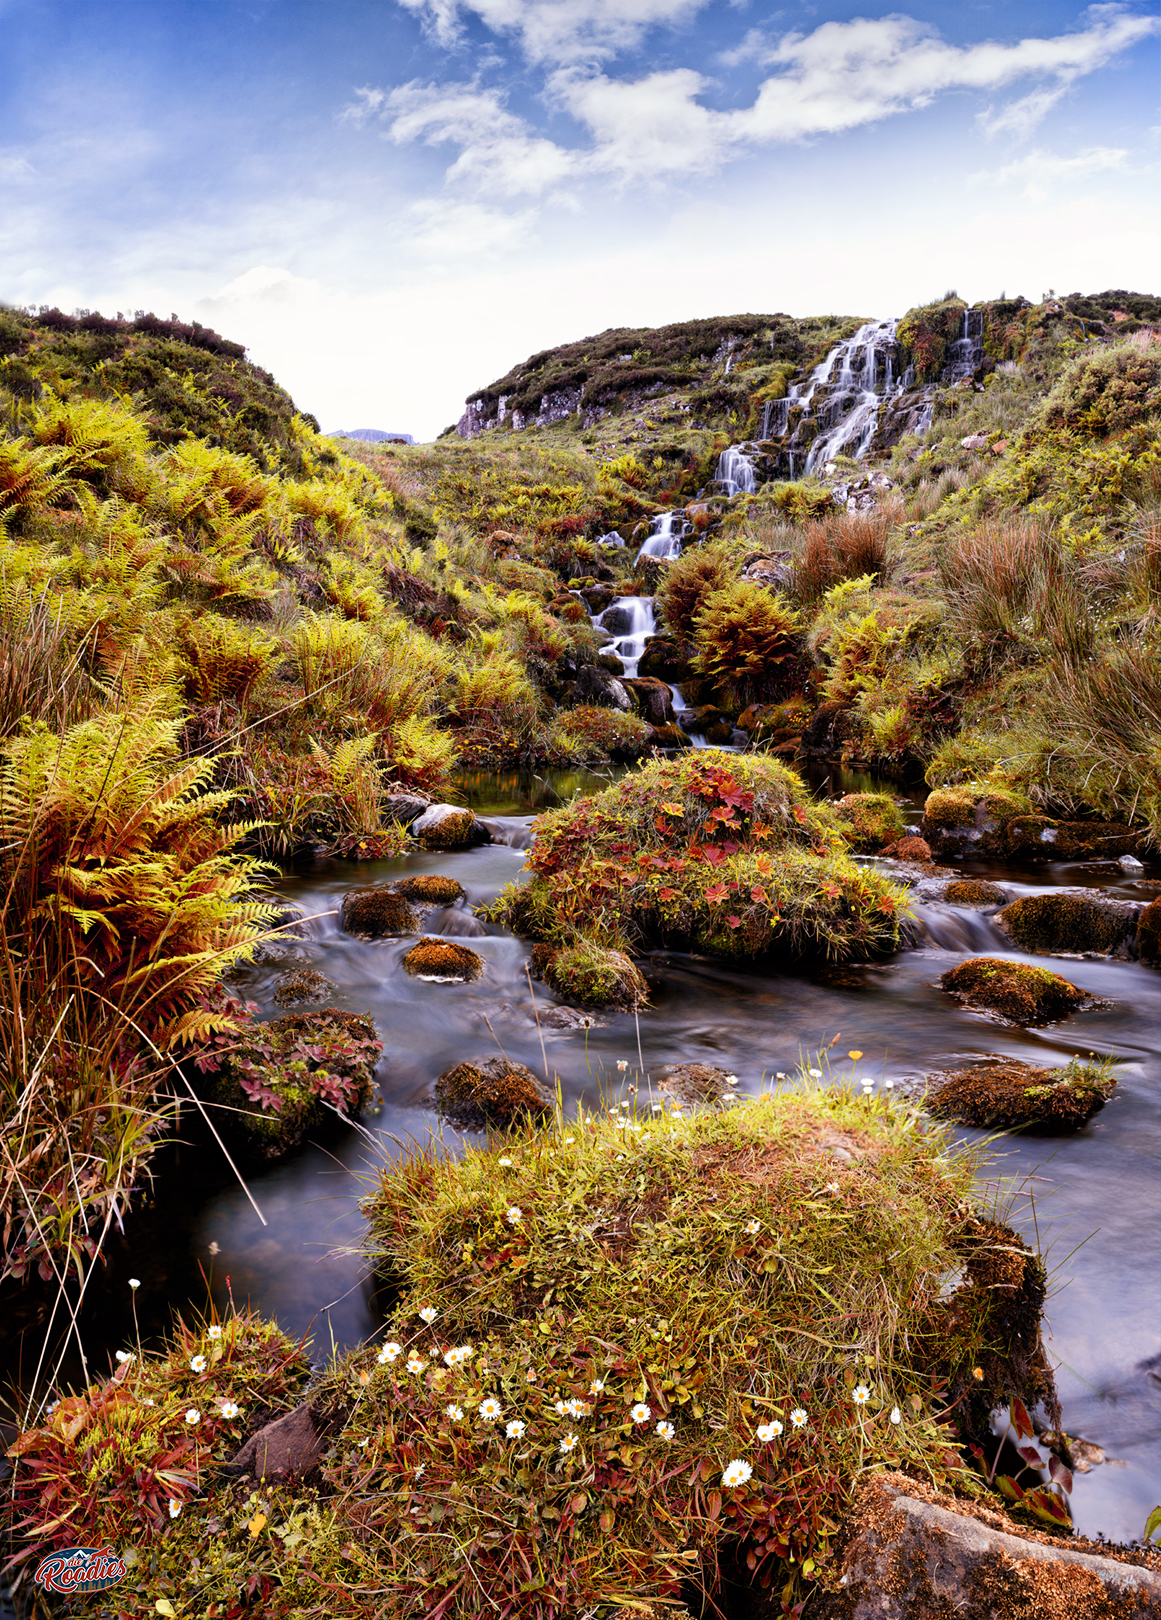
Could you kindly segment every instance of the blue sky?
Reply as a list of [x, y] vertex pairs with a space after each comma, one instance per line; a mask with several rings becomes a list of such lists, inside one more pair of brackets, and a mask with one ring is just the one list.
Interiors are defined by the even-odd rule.
[[538, 348], [603, 329], [743, 310], [889, 315], [953, 286], [968, 298], [1119, 287], [1158, 292], [1159, 16], [1156, 4], [1064, 4], [771, 5], [759, 0], [74, 0], [0, 0], [0, 296], [15, 302], [196, 316], [245, 343], [327, 427], [374, 425], [430, 437], [458, 415], [465, 395]]

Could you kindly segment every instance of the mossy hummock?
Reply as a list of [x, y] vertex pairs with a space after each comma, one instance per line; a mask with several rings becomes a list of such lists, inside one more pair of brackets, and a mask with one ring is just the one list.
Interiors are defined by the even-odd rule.
[[1014, 1024], [1035, 1025], [1053, 1022], [1084, 1005], [1089, 999], [1085, 993], [1062, 977], [1048, 970], [999, 958], [978, 957], [959, 964], [942, 975], [940, 985], [972, 1009], [986, 1012]]
[[1136, 931], [1139, 907], [1131, 902], [1119, 901], [1096, 891], [1057, 891], [1049, 893], [1023, 896], [1005, 907], [995, 920], [1020, 949], [1039, 952], [1086, 953], [1108, 955], [1121, 949]]
[[484, 971], [483, 959], [467, 946], [425, 935], [402, 957], [402, 964], [406, 972], [412, 976], [431, 980], [451, 982], [463, 982], [477, 980]]
[[1117, 1086], [1108, 1064], [1075, 1060], [1060, 1069], [1041, 1069], [1017, 1060], [1005, 1060], [931, 1076], [925, 1105], [933, 1114], [975, 1127], [1013, 1129], [1039, 1129], [1049, 1133], [1069, 1133], [1082, 1127], [1103, 1107]]
[[847, 834], [854, 849], [866, 853], [878, 850], [903, 838], [906, 831], [904, 819], [896, 803], [889, 795], [881, 793], [857, 793], [846, 795], [834, 805], [835, 813], [847, 828]]

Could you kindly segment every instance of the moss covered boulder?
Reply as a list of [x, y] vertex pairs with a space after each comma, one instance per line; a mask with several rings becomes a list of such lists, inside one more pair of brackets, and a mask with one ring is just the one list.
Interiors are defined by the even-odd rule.
[[985, 880], [967, 879], [957, 879], [948, 884], [943, 893], [943, 899], [953, 905], [986, 908], [1003, 905], [1009, 895], [1002, 886]]
[[977, 957], [957, 965], [942, 975], [939, 984], [973, 1010], [982, 1011], [1014, 1024], [1033, 1025], [1054, 1022], [1080, 1007], [1089, 999], [1085, 993], [1060, 976], [1048, 970], [993, 957]]
[[1012, 857], [1036, 861], [1087, 860], [1116, 859], [1123, 855], [1136, 853], [1142, 844], [1142, 834], [1124, 824], [1100, 821], [1066, 822], [1039, 815], [1013, 817], [1004, 830], [1005, 853]]
[[505, 1130], [546, 1116], [551, 1110], [551, 1102], [544, 1087], [533, 1072], [525, 1066], [502, 1057], [457, 1064], [439, 1077], [435, 1087], [436, 1106], [440, 1113], [458, 1128], [474, 1130], [495, 1129]]
[[1038, 1068], [1018, 1060], [1005, 1060], [931, 1076], [925, 1104], [931, 1113], [974, 1127], [1016, 1129], [1036, 1128], [1052, 1133], [1068, 1133], [1080, 1128], [1105, 1105], [1117, 1085], [1108, 1064], [1073, 1061], [1061, 1069]]
[[847, 829], [847, 836], [853, 848], [865, 853], [876, 851], [903, 838], [906, 831], [904, 819], [898, 807], [889, 795], [880, 793], [857, 793], [846, 795], [834, 805], [835, 813]]
[[470, 948], [451, 941], [425, 936], [406, 952], [402, 959], [402, 965], [409, 975], [431, 981], [446, 982], [466, 982], [478, 979], [484, 971], [484, 960]]
[[288, 971], [279, 976], [274, 991], [274, 1001], [284, 1005], [299, 1003], [326, 1001], [338, 987], [316, 969], [306, 967]]
[[411, 825], [411, 835], [419, 840], [429, 849], [459, 849], [490, 842], [490, 834], [482, 822], [469, 809], [444, 803], [429, 805]]
[[832, 809], [812, 799], [799, 777], [778, 761], [760, 755], [724, 756], [698, 751], [680, 758], [653, 761], [609, 789], [538, 818], [527, 862], [531, 881], [507, 888], [487, 915], [534, 939], [566, 944], [579, 937], [622, 952], [649, 945], [691, 946], [717, 956], [847, 960], [894, 950], [907, 901], [905, 890], [852, 860], [842, 826]]
[[937, 859], [967, 855], [1002, 856], [1008, 852], [1007, 827], [1014, 819], [1031, 815], [1032, 806], [1024, 795], [1012, 789], [988, 783], [969, 782], [959, 786], [935, 790], [929, 795], [924, 807], [921, 831]]
[[276, 1160], [301, 1145], [309, 1135], [334, 1129], [340, 1115], [351, 1115], [366, 1104], [372, 1093], [374, 1070], [383, 1049], [370, 1018], [331, 1007], [315, 1012], [298, 1012], [265, 1024], [246, 1018], [240, 1028], [214, 1038], [200, 1050], [195, 1066], [206, 1076], [205, 1087], [209, 1100], [221, 1106], [214, 1123], [263, 1159]]
[[418, 915], [409, 900], [390, 887], [373, 887], [348, 892], [343, 898], [340, 908], [340, 925], [345, 932], [364, 938], [386, 937], [414, 932], [418, 926]]
[[465, 897], [465, 890], [459, 882], [443, 874], [418, 874], [398, 881], [394, 886], [394, 891], [414, 904], [450, 906]]
[[1097, 891], [1054, 891], [1049, 893], [1023, 896], [1000, 910], [995, 920], [1019, 948], [1033, 952], [1110, 954], [1122, 952], [1136, 930], [1139, 907], [1133, 903], [1110, 898]]
[[1150, 965], [1161, 965], [1161, 897], [1150, 902], [1143, 910], [1138, 921], [1138, 929], [1137, 942], [1140, 959]]
[[644, 1005], [648, 998], [648, 986], [642, 973], [624, 952], [581, 939], [567, 946], [552, 950], [543, 958], [540, 966], [543, 980], [564, 999], [582, 1007], [605, 1008], [616, 1011], [631, 1011]]

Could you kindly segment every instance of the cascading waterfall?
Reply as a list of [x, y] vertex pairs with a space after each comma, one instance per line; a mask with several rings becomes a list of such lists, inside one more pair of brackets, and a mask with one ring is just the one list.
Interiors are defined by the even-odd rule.
[[606, 645], [621, 660], [626, 678], [635, 678], [647, 638], [656, 633], [653, 598], [622, 597], [616, 599], [602, 612], [593, 618], [594, 625], [612, 638]]
[[715, 473], [716, 480], [727, 497], [743, 493], [755, 493], [756, 481], [752, 462], [737, 445], [726, 448], [719, 457]]
[[969, 379], [983, 362], [983, 326], [984, 318], [982, 310], [965, 309], [961, 336], [949, 345], [948, 360], [940, 378], [944, 384]]
[[826, 378], [827, 396], [816, 414], [824, 431], [814, 440], [807, 455], [804, 470], [809, 472], [841, 452], [860, 460], [870, 446], [882, 401], [900, 389], [895, 373], [897, 320], [865, 323], [848, 341], [837, 346]]
[[[638, 560], [643, 557], [652, 557], [660, 559], [669, 559], [680, 555], [682, 548], [682, 539], [688, 526], [684, 518], [673, 512], [659, 514], [653, 519], [651, 532], [638, 553]], [[753, 487], [751, 472], [751, 488]]]

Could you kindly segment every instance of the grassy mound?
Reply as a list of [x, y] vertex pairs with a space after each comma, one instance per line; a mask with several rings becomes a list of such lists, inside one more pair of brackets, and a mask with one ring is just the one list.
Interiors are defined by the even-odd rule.
[[857, 793], [845, 795], [835, 806], [835, 813], [844, 824], [852, 847], [862, 852], [877, 850], [904, 837], [906, 828], [902, 814], [890, 795], [882, 793]]
[[543, 1086], [531, 1070], [504, 1057], [457, 1064], [439, 1077], [434, 1088], [438, 1111], [454, 1125], [465, 1130], [506, 1130], [541, 1118], [550, 1112], [550, 1103]]
[[1105, 1105], [1117, 1085], [1107, 1063], [1084, 1064], [1075, 1059], [1062, 1069], [1048, 1070], [1012, 1060], [935, 1076], [925, 1104], [934, 1115], [975, 1127], [1015, 1129], [1034, 1127], [1053, 1132], [1070, 1132], [1080, 1128]]
[[416, 943], [402, 958], [402, 965], [409, 975], [423, 978], [463, 982], [478, 979], [484, 971], [484, 962], [479, 955], [468, 947], [426, 935]]
[[629, 1012], [645, 1004], [649, 989], [643, 976], [624, 952], [595, 945], [591, 940], [581, 939], [571, 945], [552, 951], [543, 962], [543, 977], [550, 987], [567, 1000], [586, 1007], [604, 1007]]
[[1030, 1025], [1048, 1023], [1065, 1016], [1087, 1000], [1085, 993], [1060, 976], [1047, 970], [998, 958], [980, 957], [959, 964], [942, 975], [940, 985], [973, 1009], [988, 1012], [1013, 1023]]
[[540, 817], [527, 863], [532, 875], [527, 886], [508, 888], [489, 914], [534, 938], [570, 943], [577, 935], [620, 950], [648, 944], [687, 944], [720, 956], [774, 955], [792, 959], [816, 956], [844, 960], [894, 949], [907, 897], [884, 877], [857, 866], [846, 852], [846, 841], [834, 813], [811, 799], [799, 778], [777, 761], [759, 756], [713, 757], [701, 752], [678, 759], [651, 762], [610, 789]]
[[[971, 1166], [943, 1156], [943, 1137], [910, 1128], [887, 1106], [834, 1092], [767, 1098], [724, 1114], [583, 1120], [539, 1139], [450, 1161], [416, 1161], [385, 1177], [367, 1203], [378, 1259], [402, 1291], [382, 1349], [360, 1348], [332, 1374], [330, 1401], [350, 1416], [326, 1475], [374, 1539], [382, 1575], [406, 1614], [478, 1615], [481, 1588], [508, 1613], [545, 1619], [608, 1603], [631, 1605], [700, 1581], [713, 1590], [719, 1552], [738, 1548], [758, 1579], [801, 1599], [823, 1569], [858, 1470], [898, 1462], [937, 1478], [959, 1463], [934, 1415], [944, 1376], [970, 1384], [996, 1323], [985, 1324], [1001, 1233], [970, 1216]], [[943, 1298], [942, 1281], [961, 1263], [987, 1280]]]

